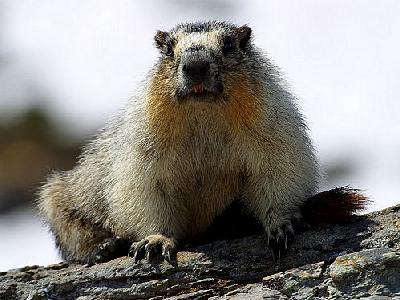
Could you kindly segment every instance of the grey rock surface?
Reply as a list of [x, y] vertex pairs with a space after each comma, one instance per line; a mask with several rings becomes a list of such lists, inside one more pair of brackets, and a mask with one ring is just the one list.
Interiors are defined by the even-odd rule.
[[178, 253], [178, 261], [175, 266], [166, 262], [151, 264], [143, 261], [135, 264], [132, 258], [124, 257], [105, 263], [92, 266], [59, 264], [45, 267], [31, 266], [0, 273], [0, 299], [76, 299], [83, 300], [108, 299], [301, 299], [400, 299], [400, 205], [356, 218], [350, 223], [312, 229], [298, 235], [288, 252], [282, 258], [279, 267], [273, 263], [265, 241], [262, 235], [253, 235], [239, 239], [218, 241], [188, 249]]

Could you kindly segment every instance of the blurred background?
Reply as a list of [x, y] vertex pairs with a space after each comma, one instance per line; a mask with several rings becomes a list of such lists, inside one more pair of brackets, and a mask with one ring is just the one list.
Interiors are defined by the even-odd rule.
[[153, 43], [153, 35], [157, 29], [167, 30], [179, 22], [210, 19], [227, 20], [239, 24], [249, 24], [253, 29], [255, 43], [266, 51], [271, 59], [282, 69], [291, 88], [299, 98], [299, 104], [307, 118], [326, 178], [321, 189], [347, 184], [364, 189], [375, 202], [369, 210], [377, 210], [399, 203], [397, 191], [400, 180], [400, 1], [394, 0], [329, 0], [275, 1], [235, 0], [196, 0], [145, 1], [59, 0], [0, 0], [0, 271], [32, 264], [43, 265], [60, 261], [50, 236], [33, 209], [34, 192], [51, 170], [72, 168], [79, 154], [79, 148], [125, 103], [151, 67], [158, 55]]

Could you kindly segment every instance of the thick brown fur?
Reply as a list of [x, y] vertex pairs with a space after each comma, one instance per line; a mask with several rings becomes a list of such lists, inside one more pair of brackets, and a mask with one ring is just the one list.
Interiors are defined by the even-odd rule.
[[[162, 54], [143, 87], [128, 104], [125, 110], [117, 117], [85, 148], [80, 160], [74, 170], [52, 174], [39, 193], [39, 209], [54, 235], [63, 258], [70, 262], [91, 263], [103, 261], [113, 257], [112, 252], [120, 245], [130, 244], [130, 255], [138, 259], [160, 255], [169, 261], [176, 253], [177, 241], [190, 241], [202, 235], [218, 216], [222, 214], [237, 198], [245, 209], [264, 228], [271, 250], [279, 254], [282, 247], [287, 248], [287, 237], [293, 234], [293, 220], [300, 220], [304, 211], [311, 212], [314, 204], [319, 200], [331, 208], [323, 199], [338, 199], [334, 214], [346, 216], [356, 207], [355, 194], [346, 189], [314, 196], [308, 206], [307, 199], [315, 195], [320, 177], [317, 159], [302, 116], [296, 105], [296, 99], [288, 90], [275, 67], [251, 42], [251, 29], [246, 26], [239, 27], [225, 22], [206, 22], [179, 25], [169, 32], [157, 32], [155, 41]], [[193, 81], [195, 77], [183, 70], [193, 63], [207, 67], [195, 76], [201, 76], [202, 82]]]
[[359, 189], [354, 189], [346, 186], [344, 187], [339, 187], [326, 191], [321, 192], [308, 199], [302, 207], [302, 213], [304, 222], [313, 226], [320, 224], [338, 224], [347, 222], [356, 214], [366, 209], [370, 201]]

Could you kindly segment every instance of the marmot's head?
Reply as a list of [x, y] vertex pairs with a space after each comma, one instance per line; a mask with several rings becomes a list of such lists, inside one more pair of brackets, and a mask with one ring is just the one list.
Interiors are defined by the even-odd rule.
[[251, 29], [246, 25], [238, 27], [228, 23], [212, 21], [213, 22], [180, 24], [168, 32], [158, 31], [155, 36], [155, 42], [162, 55], [155, 74], [158, 84], [158, 89], [166, 89], [161, 93], [166, 93], [179, 100], [193, 99], [198, 100], [210, 100], [215, 99], [224, 92], [230, 76], [243, 71], [242, 65], [246, 61], [247, 55], [251, 48]]

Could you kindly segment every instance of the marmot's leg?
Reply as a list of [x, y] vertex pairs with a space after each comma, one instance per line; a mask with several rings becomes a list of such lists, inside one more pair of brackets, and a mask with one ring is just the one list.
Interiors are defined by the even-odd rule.
[[298, 221], [301, 217], [300, 210], [300, 206], [304, 199], [298, 195], [302, 193], [295, 193], [297, 186], [292, 187], [288, 186], [289, 182], [280, 181], [280, 180], [273, 181], [261, 177], [259, 178], [250, 178], [244, 196], [244, 200], [249, 208], [262, 224], [267, 235], [268, 245], [271, 250], [274, 260], [279, 261], [281, 253], [286, 251], [289, 244], [294, 236], [293, 222]]
[[56, 224], [51, 224], [51, 229], [55, 236], [57, 245], [58, 246], [63, 259], [69, 262], [87, 263], [91, 264], [104, 262], [128, 254], [129, 246], [129, 242], [119, 237], [115, 236], [101, 228], [83, 223], [79, 220], [66, 219], [61, 221], [59, 219]]
[[[55, 237], [57, 246], [59, 249], [63, 259], [68, 262], [89, 263], [95, 263], [105, 261], [113, 258], [119, 255], [128, 254], [129, 245], [122, 240], [114, 236], [109, 232], [100, 227], [93, 224], [88, 220], [84, 218], [80, 218], [79, 213], [70, 197], [66, 191], [66, 185], [61, 176], [55, 174], [43, 188], [40, 193], [39, 202], [39, 206], [41, 213], [48, 223], [52, 232]], [[124, 250], [126, 252], [121, 254]]]

